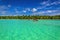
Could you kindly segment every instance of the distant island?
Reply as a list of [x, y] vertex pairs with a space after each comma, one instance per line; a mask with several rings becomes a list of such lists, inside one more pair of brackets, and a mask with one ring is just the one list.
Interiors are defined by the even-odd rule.
[[60, 19], [60, 15], [50, 16], [32, 16], [28, 15], [30, 16], [26, 16], [22, 15], [24, 16], [0, 16], [0, 19], [35, 19], [33, 20], [40, 19]]

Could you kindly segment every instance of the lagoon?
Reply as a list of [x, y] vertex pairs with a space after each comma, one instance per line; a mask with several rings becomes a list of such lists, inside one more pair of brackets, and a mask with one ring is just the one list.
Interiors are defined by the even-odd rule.
[[1, 19], [0, 22], [0, 40], [60, 40], [60, 20], [42, 20], [42, 19], [37, 21], [33, 20], [26, 20], [28, 19], [25, 20], [21, 19], [23, 20], [16, 19], [12, 19], [11, 20], [9, 19], [8, 19], [4, 20], [6, 19]]

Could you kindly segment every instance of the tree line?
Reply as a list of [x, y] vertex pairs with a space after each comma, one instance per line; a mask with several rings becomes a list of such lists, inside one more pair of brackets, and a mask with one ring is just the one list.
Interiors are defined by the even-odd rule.
[[24, 16], [0, 16], [0, 19], [60, 19], [60, 15], [52, 16], [32, 16], [28, 15], [30, 16], [26, 16], [22, 15]]

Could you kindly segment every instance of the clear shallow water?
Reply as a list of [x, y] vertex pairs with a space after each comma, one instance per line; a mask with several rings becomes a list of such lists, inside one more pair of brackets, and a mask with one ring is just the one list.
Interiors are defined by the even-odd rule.
[[36, 21], [30, 20], [0, 20], [0, 40], [60, 40], [60, 20], [40, 20]]

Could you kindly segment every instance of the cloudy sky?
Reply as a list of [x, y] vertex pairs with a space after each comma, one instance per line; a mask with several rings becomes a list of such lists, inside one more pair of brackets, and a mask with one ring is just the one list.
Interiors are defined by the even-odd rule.
[[11, 15], [15, 16], [18, 15], [22, 16], [20, 15], [60, 15], [60, 0], [0, 0], [0, 16], [9, 15], [9, 16]]

